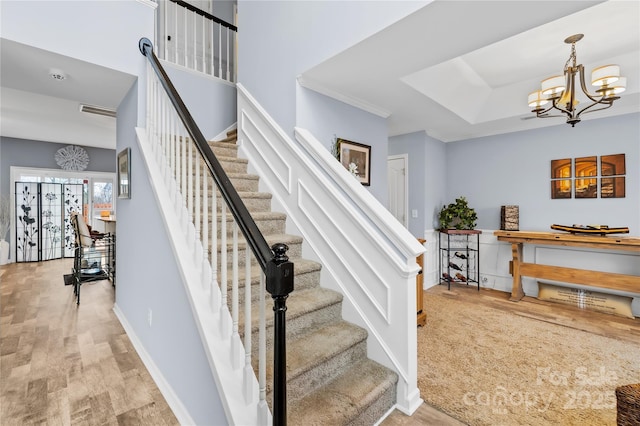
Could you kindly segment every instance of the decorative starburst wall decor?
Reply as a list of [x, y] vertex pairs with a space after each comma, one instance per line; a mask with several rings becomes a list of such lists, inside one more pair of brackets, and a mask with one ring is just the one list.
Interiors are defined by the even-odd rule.
[[65, 170], [82, 171], [89, 165], [89, 156], [85, 149], [81, 147], [73, 145], [69, 145], [58, 150], [55, 155], [55, 160], [60, 167]]

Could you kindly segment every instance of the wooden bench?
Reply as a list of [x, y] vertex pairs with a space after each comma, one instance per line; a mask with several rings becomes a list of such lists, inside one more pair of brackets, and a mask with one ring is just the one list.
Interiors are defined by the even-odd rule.
[[511, 271], [513, 278], [511, 301], [520, 301], [524, 296], [522, 284], [522, 276], [532, 277], [622, 291], [632, 293], [640, 293], [640, 276], [622, 274], [580, 269], [523, 262], [523, 247], [525, 243], [536, 245], [555, 245], [571, 247], [580, 247], [604, 250], [631, 251], [640, 252], [640, 237], [601, 236], [585, 235], [551, 232], [517, 231], [499, 231], [493, 232], [498, 240], [512, 243], [512, 258]]

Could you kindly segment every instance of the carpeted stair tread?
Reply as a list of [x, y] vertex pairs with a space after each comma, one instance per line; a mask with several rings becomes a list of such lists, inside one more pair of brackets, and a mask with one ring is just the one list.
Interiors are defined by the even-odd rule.
[[[302, 236], [285, 234], [287, 214], [271, 211], [272, 194], [258, 191], [259, 176], [249, 173], [248, 160], [238, 157], [237, 130], [228, 131], [226, 138], [208, 142], [224, 169], [229, 179], [249, 208], [254, 219], [262, 231], [268, 244], [283, 243], [289, 246], [288, 257], [294, 262], [295, 288], [287, 300], [287, 385], [289, 402], [288, 417], [289, 423], [295, 425], [373, 425], [395, 404], [398, 377], [395, 372], [367, 358], [367, 330], [341, 319], [343, 294], [320, 286], [322, 264], [302, 257]], [[257, 352], [259, 320], [259, 291], [262, 272], [252, 255], [250, 272], [251, 298], [251, 328], [252, 352]], [[271, 402], [273, 362], [273, 301], [267, 292], [265, 301], [267, 336], [267, 401]], [[247, 246], [244, 236], [238, 235], [238, 279], [239, 301], [238, 321], [240, 336], [244, 335], [245, 260], [244, 252]], [[232, 271], [228, 262], [227, 277], [227, 301], [231, 305], [232, 293]], [[218, 197], [218, 220], [222, 219], [220, 193], [210, 185], [208, 189], [210, 195]], [[233, 243], [230, 237], [227, 242], [227, 262], [231, 261]], [[227, 209], [227, 233], [231, 236], [231, 215]], [[258, 363], [257, 353], [253, 354], [252, 363]], [[217, 277], [221, 280], [221, 268]], [[218, 234], [222, 231], [218, 224]], [[221, 244], [218, 238], [218, 251]]]
[[[310, 313], [319, 311], [327, 307], [341, 303], [343, 298], [342, 294], [331, 290], [320, 287], [315, 287], [305, 290], [292, 292], [287, 299], [287, 313], [286, 311], [287, 326], [295, 319]], [[257, 303], [252, 306], [252, 333], [258, 332], [259, 318], [259, 307]], [[265, 302], [267, 308], [267, 312], [271, 312], [273, 307], [273, 301], [267, 292], [267, 298]], [[273, 325], [273, 315], [266, 315], [266, 323], [268, 328]], [[242, 309], [239, 313], [239, 320], [240, 324], [244, 324], [244, 313]], [[328, 323], [323, 319], [319, 319], [324, 323]], [[288, 327], [287, 332], [291, 331]]]
[[[294, 263], [294, 279], [295, 291], [299, 291], [319, 285], [319, 277], [315, 280], [305, 277], [308, 275], [320, 272], [322, 267], [320, 263], [310, 260], [302, 258], [297, 258]], [[256, 286], [260, 283], [260, 279], [263, 274], [261, 268], [257, 265], [252, 265], [250, 273], [252, 286]], [[245, 268], [240, 268], [238, 274], [239, 287], [243, 289], [245, 280]], [[227, 284], [228, 291], [230, 292], [232, 287], [232, 278], [230, 274], [227, 281]], [[258, 298], [258, 289], [252, 288], [252, 294], [253, 298]], [[241, 296], [240, 303], [244, 303], [244, 296]], [[241, 294], [245, 293], [242, 289]]]
[[[337, 378], [296, 402], [289, 405], [288, 414], [288, 423], [292, 425], [363, 425], [372, 425], [395, 403], [395, 388], [398, 378], [396, 373], [372, 360], [365, 359], [357, 363]], [[377, 414], [376, 405], [386, 398], [393, 398], [393, 402], [383, 411]], [[380, 404], [380, 410], [384, 404]]]
[[[256, 221], [260, 220], [264, 221], [265, 220], [286, 220], [287, 216], [285, 213], [269, 211], [264, 212], [252, 212], [251, 215]], [[228, 222], [233, 220], [233, 215], [227, 209], [226, 217]], [[217, 219], [219, 223], [222, 217], [222, 213], [217, 213]]]
[[[288, 400], [293, 401], [318, 388], [334, 378], [343, 371], [366, 357], [366, 340], [368, 334], [366, 330], [353, 324], [341, 320], [315, 329], [313, 332], [300, 338], [289, 341], [287, 347], [287, 387], [289, 396]], [[273, 373], [273, 353], [269, 352], [267, 359], [267, 378], [271, 378]], [[272, 391], [272, 380], [267, 380], [267, 394]]]
[[[302, 237], [296, 235], [286, 234], [274, 234], [270, 235], [264, 235], [265, 239], [270, 246], [277, 243], [282, 243], [286, 244], [290, 246], [297, 244], [301, 244], [303, 241]], [[246, 246], [246, 241], [243, 239], [239, 239], [238, 244], [238, 249], [243, 251]], [[230, 255], [231, 251], [233, 242], [229, 238], [227, 242], [227, 248]], [[220, 246], [220, 241], [218, 241], [218, 246]]]

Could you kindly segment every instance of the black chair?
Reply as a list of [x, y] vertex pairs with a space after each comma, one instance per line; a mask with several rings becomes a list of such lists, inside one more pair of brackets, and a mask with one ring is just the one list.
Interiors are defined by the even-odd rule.
[[82, 217], [78, 213], [74, 212], [71, 217], [71, 221], [75, 232], [75, 244], [74, 263], [71, 276], [71, 283], [73, 286], [77, 304], [80, 305], [80, 291], [82, 283], [109, 279], [115, 284], [115, 236], [109, 233], [101, 233], [91, 232], [88, 226]]

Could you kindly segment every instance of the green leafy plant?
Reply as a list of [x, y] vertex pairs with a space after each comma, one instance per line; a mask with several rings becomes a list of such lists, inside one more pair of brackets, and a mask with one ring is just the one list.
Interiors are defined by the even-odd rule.
[[440, 229], [457, 229], [461, 230], [466, 229], [474, 229], [476, 225], [477, 215], [474, 209], [468, 206], [468, 203], [465, 197], [460, 197], [455, 200], [455, 202], [443, 207], [439, 214]]

